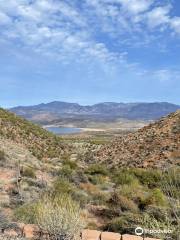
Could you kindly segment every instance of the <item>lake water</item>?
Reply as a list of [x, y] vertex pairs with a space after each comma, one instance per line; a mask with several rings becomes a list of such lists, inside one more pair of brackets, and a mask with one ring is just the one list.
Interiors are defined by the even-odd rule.
[[47, 130], [55, 134], [61, 135], [68, 134], [80, 133], [82, 130], [78, 128], [68, 127], [46, 127]]

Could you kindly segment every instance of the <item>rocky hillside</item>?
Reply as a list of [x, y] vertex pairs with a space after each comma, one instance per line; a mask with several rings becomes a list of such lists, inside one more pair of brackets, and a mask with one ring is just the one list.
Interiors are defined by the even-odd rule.
[[129, 167], [164, 167], [173, 164], [180, 165], [180, 112], [179, 110], [167, 116], [156, 122], [144, 127], [135, 133], [129, 134], [116, 139], [111, 143], [104, 146], [98, 151], [97, 156], [98, 160], [110, 164], [108, 165], [113, 165]]
[[[147, 229], [149, 229], [148, 223], [154, 221], [159, 224], [167, 219], [171, 224], [170, 229], [173, 229], [173, 234], [178, 235], [178, 228], [177, 221], [172, 213], [169, 209], [167, 194], [164, 190], [164, 179], [166, 180], [169, 173], [164, 173], [158, 169], [137, 169], [113, 168], [109, 172], [109, 166], [100, 162], [91, 164], [95, 153], [100, 149], [98, 153], [98, 160], [107, 163], [128, 166], [141, 165], [146, 162], [149, 163], [145, 157], [148, 151], [151, 151], [148, 158], [157, 161], [156, 156], [159, 156], [160, 152], [168, 157], [170, 161], [178, 163], [178, 150], [180, 123], [179, 112], [172, 114], [158, 122], [142, 129], [135, 134], [131, 134], [126, 138], [117, 139], [109, 145], [102, 147], [104, 143], [100, 143], [96, 141], [73, 139], [69, 139], [68, 143], [74, 146], [70, 148], [62, 142], [66, 141], [51, 134], [38, 126], [33, 124], [0, 108], [0, 231], [8, 232], [20, 231], [19, 226], [23, 227], [27, 224], [37, 224], [37, 209], [39, 205], [39, 201], [43, 201], [43, 196], [48, 196], [58, 197], [68, 194], [72, 199], [80, 204], [87, 228], [120, 233], [125, 234], [134, 234], [134, 229], [138, 226], [144, 225], [144, 219], [147, 219]], [[175, 183], [173, 191], [174, 193], [172, 200], [174, 205], [179, 197], [179, 187], [178, 180], [179, 169], [172, 171], [172, 178]], [[165, 222], [162, 227], [170, 226]], [[161, 164], [161, 158], [159, 158], [159, 164]], [[122, 161], [119, 157], [119, 156], [123, 157]], [[168, 218], [164, 216], [168, 213]], [[177, 185], [175, 180], [177, 177]], [[174, 237], [170, 239], [178, 239]]]
[[27, 148], [31, 153], [39, 159], [46, 158], [51, 158], [58, 157], [68, 150], [67, 146], [63, 144], [61, 138], [50, 133], [44, 129], [21, 118], [10, 112], [3, 109], [0, 109], [0, 137], [2, 137], [13, 141], [14, 143], [21, 144]]

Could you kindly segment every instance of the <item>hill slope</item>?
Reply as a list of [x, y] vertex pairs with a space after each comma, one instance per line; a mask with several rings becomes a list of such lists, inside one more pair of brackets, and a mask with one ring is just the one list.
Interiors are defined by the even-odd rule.
[[128, 167], [164, 167], [173, 164], [180, 165], [180, 111], [171, 114], [164, 118], [141, 129], [135, 133], [130, 134], [117, 139], [111, 143], [104, 146], [97, 152], [98, 161], [105, 162], [111, 165], [123, 166]]
[[90, 106], [83, 106], [76, 103], [71, 103], [61, 102], [55, 101], [57, 102], [53, 102], [45, 104], [41, 104], [33, 106], [24, 107], [22, 106], [9, 109], [13, 112], [30, 120], [38, 122], [43, 122], [56, 120], [64, 118], [68, 119], [74, 119], [78, 118], [83, 119], [85, 118], [90, 119], [113, 120], [119, 118], [131, 119], [136, 120], [136, 119], [141, 120], [152, 120], [157, 119], [170, 113], [175, 111], [180, 108], [180, 106], [164, 102], [156, 103], [115, 103], [111, 102], [101, 103]]
[[68, 149], [68, 147], [63, 144], [60, 137], [58, 137], [50, 133], [44, 129], [21, 118], [10, 112], [3, 109], [0, 109], [0, 136], [13, 141], [15, 143], [24, 145], [33, 155], [40, 159], [44, 158], [48, 158], [59, 157], [62, 153]]

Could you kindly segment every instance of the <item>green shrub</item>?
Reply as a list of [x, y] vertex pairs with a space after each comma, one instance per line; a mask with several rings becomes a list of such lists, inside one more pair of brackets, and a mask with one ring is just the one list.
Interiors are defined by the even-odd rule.
[[165, 197], [161, 190], [159, 189], [155, 189], [151, 191], [140, 198], [139, 199], [139, 208], [142, 210], [146, 209], [147, 207], [151, 205], [160, 206], [167, 206], [167, 202]]
[[178, 224], [174, 224], [174, 222], [167, 213], [166, 215], [165, 213], [164, 219], [156, 220], [153, 216], [146, 213], [142, 215], [143, 219], [143, 224], [144, 228], [149, 229], [155, 230], [159, 229], [163, 230], [165, 229], [173, 231], [171, 233], [167, 233], [162, 231], [163, 232], [156, 232], [152, 233], [146, 235], [150, 237], [155, 237], [159, 239], [168, 239], [179, 240], [179, 236], [178, 238], [180, 232]]
[[122, 211], [126, 211], [137, 212], [138, 211], [138, 207], [137, 206], [132, 200], [127, 198], [127, 197], [120, 195], [117, 194], [119, 193], [114, 192], [108, 202], [110, 206], [111, 207], [115, 207], [113, 208], [118, 210], [118, 213], [120, 209]]
[[164, 172], [162, 176], [161, 187], [165, 195], [169, 196], [168, 200], [171, 202], [172, 199], [176, 199], [179, 200], [180, 198], [180, 168], [178, 167], [174, 168], [171, 168], [167, 170], [169, 171]]
[[83, 170], [76, 170], [71, 177], [72, 182], [76, 183], [74, 184], [78, 186], [79, 186], [80, 183], [87, 183], [88, 181], [88, 177], [84, 172]]
[[26, 204], [22, 206], [16, 209], [15, 208], [14, 215], [16, 219], [17, 220], [23, 222], [27, 224], [32, 224], [36, 223], [36, 218], [37, 204]]
[[136, 179], [134, 175], [124, 170], [117, 172], [112, 178], [113, 180], [117, 185], [130, 184]]
[[98, 191], [100, 192], [97, 192], [92, 195], [91, 194], [92, 199], [92, 203], [96, 205], [105, 205], [107, 201], [109, 198], [109, 194], [102, 192]]
[[73, 171], [72, 168], [69, 167], [69, 165], [67, 165], [63, 166], [58, 172], [58, 175], [62, 178], [67, 178], [65, 179], [71, 180], [72, 178]]
[[134, 231], [137, 226], [141, 226], [142, 224], [142, 220], [140, 215], [136, 214], [126, 213], [126, 214], [116, 218], [112, 219], [108, 224], [103, 227], [103, 230], [106, 230], [114, 232], [118, 232], [122, 234], [126, 233], [133, 234], [134, 234]]
[[158, 187], [160, 184], [161, 178], [161, 174], [163, 174], [159, 171], [154, 169], [153, 170], [141, 169], [135, 169], [131, 170], [134, 175], [138, 178], [141, 184], [146, 185], [151, 188]]
[[125, 196], [130, 199], [135, 199], [140, 196], [144, 195], [145, 190], [143, 186], [141, 185], [137, 179], [136, 179], [130, 184], [128, 184], [120, 185], [117, 190], [119, 194]]
[[21, 175], [25, 177], [33, 178], [37, 178], [36, 177], [35, 169], [32, 167], [23, 167], [22, 172], [21, 170]]
[[59, 178], [54, 182], [52, 190], [53, 195], [57, 196], [63, 194], [72, 194], [74, 190], [74, 187], [70, 182], [63, 178]]
[[103, 177], [105, 176], [99, 175], [90, 175], [88, 179], [89, 179], [90, 182], [96, 185], [101, 184], [102, 184], [107, 180]]
[[97, 175], [97, 174], [106, 176], [108, 175], [108, 171], [106, 167], [103, 165], [97, 164], [93, 164], [89, 166], [88, 169], [85, 170], [85, 173], [92, 175]]
[[146, 211], [147, 214], [152, 216], [154, 218], [159, 221], [163, 221], [165, 222], [167, 214], [169, 217], [169, 219], [173, 217], [170, 215], [172, 215], [169, 209], [165, 207], [163, 207], [151, 205], [151, 206], [148, 207]]
[[167, 206], [167, 202], [165, 197], [163, 193], [160, 189], [156, 188], [157, 189], [153, 189], [152, 193], [153, 201], [154, 199], [154, 204], [157, 206]]
[[91, 200], [90, 196], [88, 196], [85, 192], [81, 191], [77, 190], [79, 189], [74, 189], [74, 191], [71, 195], [73, 199], [79, 203], [82, 208], [83, 208], [87, 205], [86, 204], [90, 202]]
[[82, 206], [86, 206], [85, 205], [89, 200], [89, 199], [88, 195], [84, 193], [84, 191], [79, 190], [75, 185], [70, 182], [65, 178], [58, 178], [54, 183], [52, 189], [50, 191], [52, 195], [52, 196], [57, 197], [63, 194], [67, 194], [69, 195], [75, 200]]
[[77, 169], [78, 166], [76, 162], [74, 161], [72, 161], [68, 159], [64, 160], [63, 161], [63, 165], [67, 166], [71, 169], [73, 170]]

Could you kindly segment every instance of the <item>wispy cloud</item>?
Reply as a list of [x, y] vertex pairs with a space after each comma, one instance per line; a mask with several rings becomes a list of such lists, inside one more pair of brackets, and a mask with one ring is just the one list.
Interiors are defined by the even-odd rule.
[[[155, 0], [89, 0], [75, 1], [37, 0], [32, 1], [28, 0], [0, 0], [0, 18], [1, 38], [11, 43], [15, 42], [20, 44], [24, 47], [41, 54], [55, 57], [65, 63], [67, 63], [73, 60], [78, 61], [98, 61], [104, 64], [117, 64], [130, 67], [134, 63], [128, 62], [126, 51], [121, 47], [128, 42], [131, 46], [143, 42], [147, 45], [153, 38], [153, 32], [160, 34], [164, 31], [168, 30], [174, 34], [180, 34], [180, 17], [171, 15], [172, 5], [169, 3], [161, 3]], [[115, 40], [120, 45], [113, 47]], [[107, 38], [112, 43], [110, 47]], [[101, 37], [105, 34], [105, 38]]]

